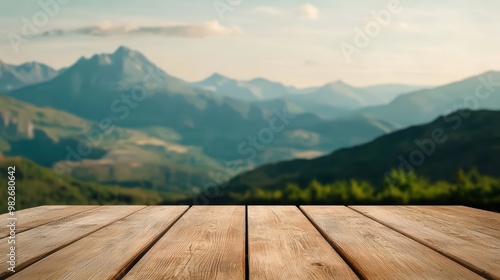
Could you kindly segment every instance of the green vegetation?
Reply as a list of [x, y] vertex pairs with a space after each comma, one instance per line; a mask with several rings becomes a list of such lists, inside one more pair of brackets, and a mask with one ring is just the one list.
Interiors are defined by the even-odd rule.
[[253, 189], [270, 190], [278, 190], [289, 184], [304, 186], [315, 180], [323, 184], [354, 179], [368, 182], [377, 186], [382, 185], [386, 172], [395, 169], [408, 172], [413, 171], [420, 176], [427, 178], [432, 182], [442, 181], [453, 182], [457, 171], [462, 169], [468, 172], [476, 168], [483, 175], [500, 178], [500, 131], [498, 127], [500, 120], [500, 111], [482, 111], [460, 111], [437, 119], [432, 123], [411, 127], [382, 136], [370, 142], [357, 146], [338, 150], [329, 155], [309, 160], [294, 160], [265, 165], [237, 176], [229, 182], [227, 189], [233, 192], [241, 194]]
[[0, 202], [0, 213], [6, 212], [7, 208], [7, 170], [8, 166], [16, 166], [15, 178], [16, 194], [16, 209], [23, 209], [43, 205], [97, 205], [108, 204], [112, 205], [119, 204], [131, 204], [150, 205], [168, 203], [184, 198], [183, 196], [164, 193], [160, 193], [141, 189], [128, 189], [119, 187], [102, 185], [95, 183], [84, 182], [68, 177], [60, 178], [51, 170], [41, 167], [30, 161], [19, 158], [0, 158], [0, 169], [2, 173], [0, 177], [0, 195], [3, 199]]
[[[114, 127], [107, 130], [102, 130], [99, 124], [52, 108], [34, 106], [0, 94], [0, 151], [7, 156], [20, 156], [26, 158], [46, 167], [50, 167], [56, 162], [65, 166], [69, 154], [67, 147], [77, 152], [80, 139], [87, 143], [93, 142], [91, 155], [83, 156], [77, 167], [71, 169], [71, 176], [78, 179], [97, 182], [101, 184], [114, 184], [122, 186], [138, 186], [168, 192], [184, 192], [200, 185], [206, 184], [210, 179], [208, 172], [216, 172], [222, 168], [220, 164], [204, 154], [200, 147], [183, 145], [176, 142], [180, 136], [171, 129], [159, 127], [148, 127], [143, 130]], [[76, 161], [75, 152], [69, 159]]]
[[353, 180], [339, 181], [329, 184], [322, 184], [316, 181], [311, 182], [307, 187], [302, 188], [295, 184], [289, 184], [281, 190], [263, 190], [259, 189], [246, 192], [244, 196], [233, 194], [233, 198], [249, 204], [397, 204], [434, 204], [463, 205], [499, 211], [500, 207], [500, 180], [486, 176], [480, 175], [475, 169], [469, 172], [459, 171], [453, 182], [442, 181], [432, 182], [425, 178], [417, 176], [414, 172], [407, 173], [393, 170], [381, 186], [376, 186], [366, 181]]

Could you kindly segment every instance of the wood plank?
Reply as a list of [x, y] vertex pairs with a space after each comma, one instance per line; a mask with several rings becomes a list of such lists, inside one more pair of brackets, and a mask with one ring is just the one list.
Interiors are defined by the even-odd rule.
[[416, 211], [442, 219], [459, 223], [463, 226], [468, 227], [496, 237], [500, 239], [500, 214], [498, 213], [462, 206], [405, 206], [404, 208]]
[[250, 279], [359, 279], [351, 269], [301, 212], [296, 206], [248, 206], [248, 255]]
[[484, 279], [478, 275], [453, 261], [423, 245], [388, 228], [344, 206], [300, 206], [303, 211], [334, 245], [345, 257], [354, 268], [366, 279]]
[[168, 229], [189, 207], [185, 206], [150, 206], [91, 234], [37, 262], [9, 278], [10, 279], [70, 279], [74, 280], [101, 279], [115, 279], [144, 251]]
[[172, 227], [124, 277], [124, 279], [227, 279], [233, 280], [245, 278], [245, 206], [193, 206]]
[[[36, 210], [37, 208], [41, 208], [45, 206], [35, 206], [37, 207], [33, 207], [24, 209], [20, 209], [16, 211], [16, 213], [20, 213], [23, 212]], [[6, 220], [8, 218], [9, 214], [7, 213], [2, 213], [4, 214], [0, 214], [0, 219], [2, 220]], [[5, 211], [8, 209], [1, 209]]]
[[[16, 272], [29, 265], [85, 236], [133, 213], [145, 207], [146, 206], [103, 206], [98, 208], [69, 217], [69, 218], [50, 223], [36, 228], [36, 229], [23, 232], [17, 235], [15, 243], [16, 247]], [[7, 269], [8, 267], [6, 254], [3, 254], [2, 260], [0, 264], [0, 277], [11, 274]], [[7, 242], [7, 237], [0, 240], [0, 252], [8, 252], [8, 247], [10, 246]]]
[[482, 275], [496, 279], [500, 279], [500, 241], [499, 239], [462, 226], [456, 223], [452, 220], [448, 221], [406, 209], [402, 207], [380, 206], [352, 206], [352, 208], [377, 221], [421, 243], [426, 245]]
[[[94, 205], [96, 206], [42, 206], [26, 209], [21, 210], [15, 212], [15, 217], [17, 218], [16, 231], [17, 234], [36, 227], [52, 222], [80, 213], [99, 207], [100, 206]], [[9, 235], [9, 229], [6, 227], [0, 227], [0, 238], [3, 238]], [[0, 220], [4, 221], [8, 219], [8, 214], [4, 214], [0, 216]]]

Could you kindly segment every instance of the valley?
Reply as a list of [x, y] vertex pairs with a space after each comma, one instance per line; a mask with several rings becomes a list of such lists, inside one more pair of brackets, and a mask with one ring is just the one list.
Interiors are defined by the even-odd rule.
[[[500, 101], [495, 82], [500, 80], [499, 72], [489, 72], [465, 80], [434, 88], [392, 84], [367, 87], [355, 87], [339, 81], [307, 89], [294, 88], [262, 78], [242, 82], [216, 73], [201, 82], [187, 82], [168, 74], [139, 52], [125, 47], [120, 47], [114, 52], [84, 57], [58, 73], [48, 69], [49, 75], [25, 80], [25, 85], [0, 95], [0, 151], [6, 157], [22, 157], [53, 171], [58, 176], [67, 176], [88, 182], [194, 197], [205, 192], [207, 186], [227, 184], [227, 188], [214, 200], [223, 202], [256, 190], [275, 191], [291, 183], [304, 187], [315, 180], [326, 183], [352, 179], [365, 180], [376, 185], [382, 182], [385, 173], [413, 159], [400, 156], [407, 153], [411, 138], [420, 137], [418, 128], [409, 126], [427, 124], [435, 127], [438, 117], [445, 115], [450, 138], [456, 132], [448, 126], [464, 128], [463, 123], [476, 121], [481, 132], [494, 130], [468, 115], [497, 118], [492, 112], [451, 112], [462, 109], [478, 109], [500, 110]], [[451, 180], [458, 169], [478, 168], [482, 175], [499, 176], [488, 168], [495, 157], [492, 152], [496, 138], [486, 139], [493, 146], [481, 146], [480, 151], [471, 151], [470, 155], [456, 152], [453, 147], [467, 144], [446, 143], [447, 152], [440, 150], [421, 167], [407, 169], [432, 180]], [[449, 157], [452, 154], [465, 157], [467, 161]], [[47, 67], [34, 65], [33, 70]], [[440, 160], [446, 158], [446, 168]], [[6, 70], [18, 69], [11, 65]]]

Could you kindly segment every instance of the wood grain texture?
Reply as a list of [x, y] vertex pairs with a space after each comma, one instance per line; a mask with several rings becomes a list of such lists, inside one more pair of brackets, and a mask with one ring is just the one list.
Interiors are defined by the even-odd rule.
[[[33, 230], [26, 231], [16, 235], [16, 261], [17, 259], [16, 271], [18, 271], [81, 238], [112, 223], [129, 215], [145, 207], [146, 206], [104, 206], [75, 215], [68, 218], [40, 226]], [[7, 269], [6, 254], [2, 254], [0, 266], [0, 277], [10, 274]], [[7, 237], [0, 240], [0, 252], [7, 252], [8, 248]]]
[[[17, 218], [16, 231], [17, 234], [33, 228], [71, 216], [80, 213], [99, 207], [100, 206], [42, 206], [21, 210], [15, 212], [15, 217]], [[9, 231], [7, 227], [0, 227], [0, 238], [3, 238], [9, 235]], [[0, 220], [4, 221], [8, 219], [8, 214], [4, 214], [0, 216]]]
[[245, 206], [192, 206], [172, 227], [123, 278], [126, 279], [226, 279], [230, 280], [245, 279]]
[[115, 279], [123, 271], [146, 249], [166, 231], [188, 208], [188, 206], [150, 206], [91, 234], [37, 262], [9, 278], [14, 280], [33, 279], [54, 279], [83, 280], [94, 279], [98, 280]]
[[460, 225], [461, 226], [487, 234], [500, 239], [500, 214], [498, 213], [461, 206], [404, 206], [404, 208], [408, 209], [432, 216], [447, 221], [451, 221]]
[[313, 223], [317, 225], [334, 245], [346, 258], [353, 267], [366, 279], [483, 279], [482, 277], [423, 245], [388, 228], [344, 206], [300, 206]]
[[426, 245], [482, 275], [495, 279], [500, 279], [500, 241], [499, 239], [472, 229], [464, 227], [452, 220], [441, 219], [401, 207], [393, 206], [353, 206], [352, 208], [377, 221], [421, 243]]
[[351, 269], [301, 212], [296, 206], [248, 206], [248, 250], [249, 272], [250, 279], [267, 279], [271, 280], [280, 279], [359, 279]]

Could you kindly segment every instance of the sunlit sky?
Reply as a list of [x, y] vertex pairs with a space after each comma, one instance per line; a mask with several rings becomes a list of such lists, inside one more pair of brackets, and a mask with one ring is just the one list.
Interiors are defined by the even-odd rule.
[[[439, 85], [491, 70], [500, 70], [500, 0], [399, 0], [401, 11], [392, 14], [388, 25], [380, 27], [380, 33], [372, 37], [369, 45], [361, 48], [347, 61], [340, 47], [343, 42], [354, 46], [355, 28], [364, 29], [367, 24], [374, 22], [372, 11], [388, 10], [391, 0], [322, 0], [305, 2], [296, 0], [241, 0], [239, 5], [232, 7], [239, 0], [175, 0], [84, 0], [63, 0], [70, 3], [62, 5], [43, 22], [44, 9], [38, 4], [39, 0], [0, 0], [0, 61], [16, 64], [33, 60], [45, 63], [57, 68], [69, 66], [82, 56], [90, 56], [95, 53], [112, 52], [121, 44], [139, 51], [169, 73], [189, 81], [200, 80], [215, 72], [239, 79], [262, 77], [299, 87], [314, 86], [337, 80], [360, 86], [385, 83], [401, 83], [417, 85]], [[33, 23], [33, 17], [38, 15], [39, 26], [34, 35], [21, 43], [16, 53], [10, 42], [14, 34], [23, 35], [23, 18]], [[214, 1], [220, 9], [231, 7], [221, 17], [214, 6]], [[40, 0], [45, 4], [57, 0]]]

